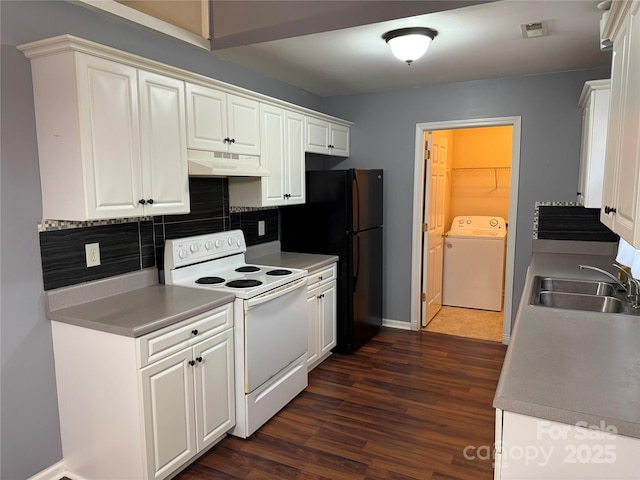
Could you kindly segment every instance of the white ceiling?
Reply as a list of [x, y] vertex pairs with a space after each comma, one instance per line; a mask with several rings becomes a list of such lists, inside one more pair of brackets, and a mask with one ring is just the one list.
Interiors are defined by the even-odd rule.
[[[517, 75], [524, 75], [581, 69], [610, 65], [611, 54], [599, 49], [599, 23], [602, 13], [597, 7], [599, 0], [502, 0], [472, 6], [338, 30], [218, 50], [213, 53], [220, 57], [299, 87], [320, 96], [346, 95], [414, 86], [418, 84], [452, 82]], [[410, 26], [427, 26], [439, 32], [426, 55], [409, 66], [395, 58], [381, 36], [387, 31]], [[528, 39], [522, 39], [520, 24], [547, 20], [550, 36]]]

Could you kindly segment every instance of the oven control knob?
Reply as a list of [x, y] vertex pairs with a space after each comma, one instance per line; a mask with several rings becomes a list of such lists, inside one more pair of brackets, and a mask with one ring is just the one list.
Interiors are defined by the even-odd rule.
[[243, 242], [242, 243], [242, 239], [238, 239], [236, 242], [237, 246], [240, 247], [241, 247]]
[[188, 253], [186, 250], [180, 250], [178, 254], [180, 259], [185, 259], [187, 257]]
[[215, 241], [215, 246], [216, 248], [220, 248], [221, 247], [223, 243], [222, 240], [218, 239], [216, 240]]
[[213, 243], [210, 241], [206, 241], [205, 244], [205, 249], [207, 250], [211, 250], [213, 247]]
[[199, 249], [199, 248], [198, 244], [194, 244], [196, 243], [192, 244], [191, 243], [190, 249], [192, 253], [196, 253]]
[[228, 241], [229, 246], [232, 246], [234, 242], [233, 238], [231, 236], [230, 238], [229, 236]]

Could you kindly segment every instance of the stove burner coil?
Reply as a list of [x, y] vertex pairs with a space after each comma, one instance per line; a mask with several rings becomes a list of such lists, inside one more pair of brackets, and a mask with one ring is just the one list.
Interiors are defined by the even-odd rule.
[[292, 273], [290, 270], [284, 269], [275, 269], [267, 272], [266, 271], [266, 275], [275, 276], [281, 276], [288, 275]]
[[202, 277], [196, 280], [197, 285], [198, 284], [215, 284], [222, 283], [226, 280], [225, 279], [220, 277]]
[[262, 284], [262, 282], [257, 280], [251, 279], [239, 279], [230, 281], [225, 284], [227, 287], [236, 288], [243, 288], [256, 287]]
[[260, 268], [256, 266], [252, 266], [248, 265], [249, 266], [243, 266], [235, 269], [236, 272], [243, 273], [255, 272], [260, 271]]

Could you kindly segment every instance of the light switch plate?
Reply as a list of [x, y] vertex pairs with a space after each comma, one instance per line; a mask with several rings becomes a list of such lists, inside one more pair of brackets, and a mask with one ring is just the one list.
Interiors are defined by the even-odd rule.
[[264, 220], [260, 220], [259, 222], [258, 220], [258, 236], [264, 236], [265, 234], [265, 222]]
[[87, 267], [99, 266], [101, 264], [100, 257], [100, 252], [99, 243], [92, 243], [90, 244], [85, 244], [86, 263]]

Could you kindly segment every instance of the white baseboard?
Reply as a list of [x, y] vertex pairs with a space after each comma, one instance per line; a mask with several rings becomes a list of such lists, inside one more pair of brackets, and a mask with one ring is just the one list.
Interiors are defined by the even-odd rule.
[[65, 465], [62, 460], [51, 466], [31, 477], [26, 480], [58, 480], [65, 475]]
[[509, 345], [510, 343], [510, 334], [503, 334], [502, 339], [502, 343], [505, 345]]
[[63, 477], [66, 477], [72, 480], [88, 480], [80, 476], [72, 473], [66, 470], [65, 464], [63, 460], [62, 460], [51, 466], [31, 477], [26, 480], [58, 480]]
[[382, 324], [383, 326], [393, 328], [405, 330], [410, 330], [411, 328], [411, 323], [397, 320], [383, 318], [383, 322]]

